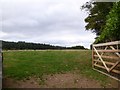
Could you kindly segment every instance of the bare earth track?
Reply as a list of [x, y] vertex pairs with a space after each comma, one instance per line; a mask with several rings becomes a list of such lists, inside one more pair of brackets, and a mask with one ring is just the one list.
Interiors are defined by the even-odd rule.
[[[64, 73], [66, 74], [61, 74], [47, 75], [43, 77], [44, 79], [44, 84], [42, 84], [40, 83], [38, 78], [33, 78], [33, 77], [28, 80], [22, 80], [18, 81], [8, 78], [4, 79], [3, 82], [3, 87], [6, 88], [103, 88], [103, 87], [100, 83], [95, 80], [81, 76], [81, 75], [70, 73]], [[105, 87], [108, 88], [106, 87], [110, 88], [117, 88], [118, 86], [117, 81], [114, 81], [113, 84], [109, 84], [109, 85]]]

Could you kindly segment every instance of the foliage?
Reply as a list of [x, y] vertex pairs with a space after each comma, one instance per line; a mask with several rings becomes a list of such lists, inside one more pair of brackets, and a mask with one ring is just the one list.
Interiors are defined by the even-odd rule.
[[66, 49], [85, 49], [84, 46], [71, 46], [73, 47], [69, 47]]
[[94, 0], [93, 0], [89, 2], [88, 2], [82, 6], [82, 9], [86, 9], [84, 10], [88, 11], [89, 15], [85, 20], [85, 22], [88, 24], [84, 27], [86, 27], [86, 30], [90, 30], [95, 33], [97, 34], [95, 35], [100, 35], [106, 22], [106, 14], [107, 16], [110, 10], [113, 5], [113, 3], [111, 2], [94, 2]]
[[39, 50], [52, 49], [86, 49], [82, 46], [79, 46], [69, 47], [55, 46], [48, 44], [32, 43], [24, 42], [23, 41], [15, 42], [2, 41], [2, 49], [7, 50], [23, 50], [27, 49], [25, 50], [30, 49], [37, 50], [41, 49]]
[[105, 25], [102, 33], [98, 39], [97, 38], [96, 43], [103, 42], [111, 41], [120, 40], [120, 1], [115, 3], [114, 3], [113, 7], [109, 13], [109, 15], [107, 17], [106, 25]]

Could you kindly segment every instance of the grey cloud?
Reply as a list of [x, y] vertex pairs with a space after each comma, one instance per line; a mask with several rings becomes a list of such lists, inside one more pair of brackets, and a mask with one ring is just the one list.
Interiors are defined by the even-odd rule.
[[[88, 43], [93, 41], [95, 36], [89, 32], [85, 32], [85, 25], [84, 18], [88, 16], [87, 15], [86, 13], [81, 11], [79, 6], [86, 2], [84, 1], [85, 2], [78, 0], [60, 0], [62, 1], [54, 0], [16, 0], [18, 1], [14, 0], [8, 1], [10, 0], [4, 0], [2, 9], [3, 11], [3, 17], [2, 22], [3, 28], [2, 33], [4, 34], [2, 38], [2, 39], [7, 40], [13, 40], [17, 41], [21, 40], [34, 42], [38, 42], [62, 45], [67, 45], [80, 44], [80, 42], [81, 42], [89, 40], [88, 41]], [[88, 38], [87, 40], [86, 36], [88, 36]]]

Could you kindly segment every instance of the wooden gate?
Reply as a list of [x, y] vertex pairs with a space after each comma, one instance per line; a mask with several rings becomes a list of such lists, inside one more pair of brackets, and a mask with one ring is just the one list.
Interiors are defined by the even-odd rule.
[[92, 65], [93, 69], [98, 71], [99, 72], [111, 77], [119, 81], [120, 81], [120, 41], [115, 41], [113, 42], [104, 43], [98, 44], [93, 44], [92, 47]]

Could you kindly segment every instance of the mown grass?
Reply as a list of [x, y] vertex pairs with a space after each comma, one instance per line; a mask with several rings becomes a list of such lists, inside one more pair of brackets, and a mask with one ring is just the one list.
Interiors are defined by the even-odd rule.
[[39, 77], [41, 78], [43, 75], [50, 74], [61, 73], [73, 71], [79, 71], [79, 73], [88, 77], [91, 78], [95, 79], [103, 83], [106, 83], [107, 81], [107, 77], [97, 72], [92, 69], [91, 60], [91, 50], [86, 50], [68, 51], [63, 51], [57, 50], [59, 51], [48, 50], [44, 50], [46, 51], [9, 51], [3, 52], [3, 72], [4, 70], [3, 75], [9, 77], [16, 79], [22, 79], [26, 78], [30, 76], [34, 76]]

